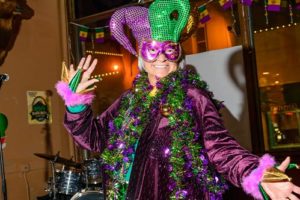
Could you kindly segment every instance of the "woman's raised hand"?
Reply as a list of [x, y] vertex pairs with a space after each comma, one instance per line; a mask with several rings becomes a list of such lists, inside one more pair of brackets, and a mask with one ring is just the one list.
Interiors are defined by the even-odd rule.
[[[261, 184], [263, 188], [268, 195], [272, 200], [287, 200], [285, 199], [292, 200], [299, 200], [299, 198], [295, 195], [300, 195], [300, 187], [297, 186], [292, 183], [293, 182], [282, 182], [272, 183], [262, 182]], [[277, 167], [280, 171], [285, 172], [290, 162], [290, 157], [288, 157]]]
[[100, 81], [97, 79], [90, 79], [91, 75], [95, 68], [97, 64], [97, 59], [93, 59], [92, 64], [91, 62], [92, 58], [89, 54], [86, 58], [84, 57], [81, 59], [78, 65], [76, 70], [74, 69], [74, 65], [71, 65], [68, 73], [68, 77], [69, 83], [75, 75], [79, 69], [81, 69], [83, 74], [82, 75], [81, 79], [78, 86], [76, 90], [76, 93], [82, 93], [90, 91], [95, 89], [96, 87], [94, 84]]

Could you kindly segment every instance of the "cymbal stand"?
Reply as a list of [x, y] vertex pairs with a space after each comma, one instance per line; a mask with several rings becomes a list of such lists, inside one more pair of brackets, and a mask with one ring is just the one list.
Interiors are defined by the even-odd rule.
[[59, 156], [59, 153], [61, 152], [58, 152], [55, 157], [52, 161], [50, 161], [52, 172], [52, 182], [51, 187], [53, 195], [53, 200], [56, 200], [56, 196], [57, 192], [56, 183], [55, 163], [57, 160]]
[[56, 192], [57, 194], [56, 182], [55, 167], [55, 161], [50, 161], [52, 173], [52, 177], [51, 190], [52, 192], [51, 197], [53, 194], [53, 200], [56, 200]]

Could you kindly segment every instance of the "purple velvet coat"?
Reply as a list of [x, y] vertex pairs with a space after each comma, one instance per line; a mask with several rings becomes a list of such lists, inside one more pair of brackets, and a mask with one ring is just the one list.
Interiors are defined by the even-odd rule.
[[[204, 91], [194, 88], [187, 89], [187, 95], [192, 98], [195, 122], [198, 130], [203, 134], [203, 144], [206, 150], [210, 162], [220, 174], [233, 184], [240, 187], [244, 177], [250, 174], [259, 164], [259, 158], [241, 147], [228, 133], [224, 126], [216, 108]], [[136, 153], [129, 185], [127, 193], [127, 199], [134, 200], [164, 200], [169, 199], [169, 191], [167, 187], [168, 179], [167, 160], [163, 156], [163, 148], [171, 144], [171, 138], [172, 134], [168, 126], [168, 119], [159, 114], [156, 116], [151, 116], [149, 123], [146, 127], [140, 138]], [[106, 143], [109, 137], [108, 126], [108, 122], [116, 116], [121, 98], [119, 98], [104, 112], [95, 119], [89, 106], [85, 111], [74, 114], [66, 111], [65, 120], [65, 126], [78, 145], [90, 151], [101, 152], [106, 148]], [[188, 199], [199, 200], [203, 199], [207, 200], [212, 199], [204, 189], [200, 188], [193, 188], [192, 192]]]

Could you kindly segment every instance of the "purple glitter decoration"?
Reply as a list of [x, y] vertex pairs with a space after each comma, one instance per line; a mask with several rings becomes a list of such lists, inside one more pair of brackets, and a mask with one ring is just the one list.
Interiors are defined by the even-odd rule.
[[219, 181], [219, 177], [215, 176], [214, 178], [216, 183], [220, 182]]
[[110, 150], [113, 150], [114, 149], [114, 145], [110, 144], [106, 147]]
[[137, 56], [137, 52], [136, 52], [124, 31], [124, 25], [126, 25], [131, 29], [134, 36], [138, 43], [139, 45], [143, 39], [151, 39], [151, 31], [148, 16], [148, 9], [144, 7], [134, 6], [131, 7], [123, 8], [116, 11], [112, 16], [110, 22], [110, 27], [111, 33], [118, 42], [131, 53], [136, 56]]
[[167, 172], [172, 172], [173, 170], [173, 166], [172, 165], [168, 165], [167, 170], [169, 171]]
[[129, 162], [129, 158], [128, 157], [124, 157], [123, 160], [126, 164], [127, 163]]
[[115, 167], [111, 165], [105, 164], [104, 167], [105, 170], [114, 171], [115, 169]]
[[110, 132], [114, 132], [116, 130], [114, 124], [112, 120], [111, 121], [110, 120], [108, 124]]
[[174, 190], [176, 186], [176, 182], [172, 179], [170, 179], [168, 184], [168, 188], [171, 192], [172, 191]]
[[190, 169], [192, 166], [192, 162], [190, 161], [186, 161], [188, 162], [185, 162], [184, 166], [186, 169]]
[[188, 191], [186, 190], [180, 190], [178, 191], [177, 191], [175, 195], [177, 199], [181, 198], [185, 198], [188, 194]]
[[164, 155], [163, 153], [164, 157], [168, 157], [172, 154], [171, 153], [169, 148], [165, 148], [164, 151]]
[[123, 141], [117, 140], [114, 144], [116, 148], [120, 149], [120, 150], [125, 148], [125, 143]]

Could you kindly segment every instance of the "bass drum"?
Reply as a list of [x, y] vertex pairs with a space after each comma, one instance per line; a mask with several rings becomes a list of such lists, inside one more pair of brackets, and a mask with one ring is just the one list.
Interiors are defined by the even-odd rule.
[[79, 192], [74, 195], [71, 199], [72, 200], [104, 200], [104, 196], [103, 192], [99, 191], [86, 191], [84, 192]]

